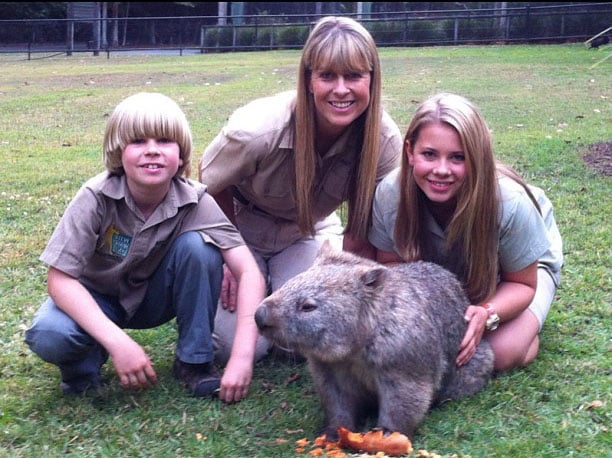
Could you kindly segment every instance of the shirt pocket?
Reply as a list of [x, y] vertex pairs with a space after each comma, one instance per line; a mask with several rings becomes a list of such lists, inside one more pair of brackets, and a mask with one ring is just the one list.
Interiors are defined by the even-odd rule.
[[340, 160], [330, 166], [327, 170], [323, 170], [320, 186], [321, 191], [327, 198], [341, 203], [348, 197], [349, 189], [349, 184], [353, 166], [350, 162]]
[[293, 209], [295, 206], [293, 171], [286, 162], [279, 167], [274, 167], [268, 170], [257, 173], [254, 177], [250, 185], [248, 183], [237, 187], [239, 191], [246, 200], [257, 207], [265, 209], [273, 209], [284, 210]]

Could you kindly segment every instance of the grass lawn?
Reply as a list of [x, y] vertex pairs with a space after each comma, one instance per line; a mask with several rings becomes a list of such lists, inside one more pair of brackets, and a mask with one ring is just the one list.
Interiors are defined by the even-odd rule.
[[[295, 87], [299, 51], [274, 51], [250, 53], [161, 56], [117, 54], [109, 56], [33, 56], [0, 54], [0, 457], [255, 457], [308, 457], [295, 451], [295, 440], [316, 437], [323, 417], [308, 374], [303, 364], [267, 359], [257, 364], [250, 397], [236, 405], [191, 398], [170, 376], [176, 332], [174, 322], [153, 330], [129, 332], [150, 353], [161, 381], [155, 389], [147, 392], [123, 392], [109, 362], [103, 370], [111, 384], [97, 395], [67, 398], [60, 395], [58, 370], [35, 356], [23, 342], [24, 331], [46, 294], [46, 266], [37, 260], [68, 202], [87, 178], [103, 170], [101, 144], [107, 116], [122, 98], [139, 91], [161, 91], [179, 102], [192, 124], [197, 159], [234, 109], [254, 98]], [[565, 266], [560, 290], [543, 330], [539, 357], [530, 367], [501, 374], [476, 396], [434, 408], [416, 433], [414, 447], [450, 457], [610, 457], [611, 348], [612, 181], [610, 176], [612, 131], [612, 61], [602, 61], [609, 49], [588, 50], [581, 44], [562, 45], [382, 48], [384, 104], [403, 132], [417, 104], [435, 91], [453, 91], [468, 97], [480, 106], [492, 129], [498, 157], [521, 171], [530, 182], [545, 188], [555, 207], [556, 218], [564, 240]], [[582, 159], [592, 151], [599, 151], [593, 168]]]

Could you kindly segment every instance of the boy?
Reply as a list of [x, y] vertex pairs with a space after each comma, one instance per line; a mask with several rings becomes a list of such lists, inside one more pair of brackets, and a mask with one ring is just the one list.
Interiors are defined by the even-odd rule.
[[[209, 396], [219, 391], [219, 398], [227, 402], [238, 401], [246, 396], [252, 376], [257, 330], [253, 317], [255, 309], [264, 296], [264, 280], [250, 252], [239, 233], [218, 207], [203, 185], [189, 179], [192, 144], [191, 132], [184, 113], [174, 101], [159, 93], [139, 93], [127, 98], [116, 107], [108, 120], [103, 145], [103, 155], [107, 170], [85, 183], [67, 208], [40, 258], [49, 265], [48, 280], [49, 297], [36, 314], [32, 326], [26, 333], [26, 343], [44, 360], [59, 366], [62, 379], [60, 386], [65, 394], [80, 393], [100, 386], [100, 368], [110, 356], [123, 388], [149, 388], [157, 382], [157, 375], [147, 354], [123, 329], [156, 327], [176, 317], [178, 336], [173, 372], [194, 396]], [[237, 310], [238, 325], [229, 360], [222, 377], [217, 374], [214, 364], [212, 333], [223, 273], [223, 262], [240, 279]]]

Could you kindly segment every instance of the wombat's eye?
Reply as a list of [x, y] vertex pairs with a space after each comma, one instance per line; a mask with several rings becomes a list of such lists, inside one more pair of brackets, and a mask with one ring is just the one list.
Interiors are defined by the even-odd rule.
[[302, 312], [309, 312], [313, 311], [317, 309], [317, 305], [315, 301], [311, 299], [308, 299], [298, 304], [298, 310]]

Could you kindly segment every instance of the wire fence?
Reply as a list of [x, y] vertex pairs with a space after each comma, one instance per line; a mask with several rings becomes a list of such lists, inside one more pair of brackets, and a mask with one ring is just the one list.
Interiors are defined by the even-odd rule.
[[[211, 16], [175, 17], [134, 17], [87, 19], [21, 20], [0, 20], [0, 53], [28, 53], [28, 58], [37, 53], [60, 53], [89, 52], [95, 55], [129, 51], [154, 50], [159, 52], [200, 53], [279, 49], [297, 49], [302, 47], [314, 22], [320, 18], [315, 15], [260, 15], [227, 17]], [[548, 6], [527, 6], [518, 8], [389, 12], [360, 15], [344, 14], [360, 21], [372, 34], [379, 46], [416, 46], [478, 44], [541, 43], [555, 43], [585, 41], [610, 30], [612, 23], [612, 3], [589, 3]]]

